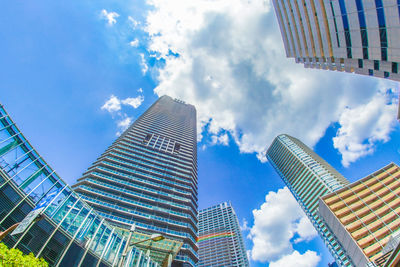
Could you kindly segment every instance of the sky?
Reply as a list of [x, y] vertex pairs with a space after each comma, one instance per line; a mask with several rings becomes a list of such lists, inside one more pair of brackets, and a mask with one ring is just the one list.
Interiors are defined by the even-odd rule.
[[125, 128], [137, 118], [160, 96], [166, 94], [197, 106], [198, 124], [199, 209], [227, 201], [231, 201], [239, 218], [251, 266], [327, 266], [333, 259], [282, 181], [265, 158], [265, 152], [275, 136], [286, 133], [298, 138], [311, 147], [349, 180], [355, 181], [392, 162], [400, 164], [400, 127], [396, 117], [398, 102], [399, 84], [392, 81], [346, 73], [307, 69], [285, 56], [283, 44], [271, 1], [265, 0], [204, 0], [182, 1], [175, 0], [57, 1], [44, 0], [32, 1], [15, 0], [3, 3], [0, 21], [0, 101], [32, 144], [65, 181], [72, 184]]

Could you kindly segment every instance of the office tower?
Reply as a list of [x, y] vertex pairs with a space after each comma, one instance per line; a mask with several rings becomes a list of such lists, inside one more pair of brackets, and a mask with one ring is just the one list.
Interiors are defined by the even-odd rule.
[[136, 224], [136, 232], [145, 234], [160, 233], [171, 239], [184, 241], [183, 245], [172, 266], [194, 266], [198, 260], [196, 243], [197, 235], [197, 151], [196, 128], [196, 110], [193, 106], [167, 96], [163, 96], [158, 100], [141, 116], [103, 153], [83, 175], [73, 187], [95, 210], [115, 226], [128, 230], [132, 224]]
[[199, 252], [199, 267], [204, 266], [210, 267], [215, 266], [249, 266], [245, 248], [238, 221], [236, 214], [230, 202], [225, 202], [218, 205], [207, 208], [199, 211], [199, 236], [198, 240]]
[[340, 189], [349, 184], [349, 182], [331, 166], [299, 140], [290, 136], [284, 134], [276, 137], [267, 152], [267, 158], [288, 187], [303, 210], [308, 217], [334, 257], [339, 266], [351, 266], [352, 264], [340, 244], [337, 242], [332, 234], [322, 221], [318, 212], [318, 201], [320, 197]]
[[345, 249], [355, 266], [383, 266], [390, 257], [393, 251], [399, 243], [400, 239], [400, 168], [396, 164], [392, 163], [364, 178], [322, 197], [319, 206], [320, 214], [325, 223]]
[[[52, 266], [83, 266], [87, 267], [104, 266], [117, 266], [121, 257], [122, 252], [127, 246], [126, 238], [107, 222], [73, 191], [58, 175], [29, 142], [22, 133], [1, 104], [0, 105], [0, 232], [4, 232], [15, 224], [19, 223], [32, 212], [37, 215], [40, 210], [44, 217], [36, 223], [25, 224], [26, 228], [18, 233], [12, 232], [0, 240], [10, 248], [14, 247], [20, 250], [25, 254], [32, 253], [39, 258], [43, 258]], [[127, 266], [140, 266], [159, 267], [161, 262], [152, 261], [145, 253], [134, 246], [130, 246], [125, 262]], [[0, 258], [0, 266], [21, 266], [16, 263], [5, 262]]]
[[287, 57], [295, 58], [297, 63], [303, 63], [306, 68], [313, 68], [351, 72], [390, 79], [400, 81], [399, 67], [400, 57], [400, 2], [395, 0], [273, 0], [274, 5]]

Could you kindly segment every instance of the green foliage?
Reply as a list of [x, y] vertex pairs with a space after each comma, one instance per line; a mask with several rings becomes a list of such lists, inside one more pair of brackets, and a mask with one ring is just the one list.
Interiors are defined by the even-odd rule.
[[9, 249], [5, 244], [1, 243], [0, 244], [0, 267], [11, 267], [24, 266], [29, 267], [33, 266], [44, 267], [48, 267], [48, 263], [42, 258], [38, 259], [31, 253], [28, 255], [24, 255], [21, 250], [15, 249]]

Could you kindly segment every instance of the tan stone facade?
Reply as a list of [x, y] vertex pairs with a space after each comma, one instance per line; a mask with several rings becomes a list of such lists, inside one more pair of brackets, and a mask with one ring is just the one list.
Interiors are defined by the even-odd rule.
[[369, 262], [373, 262], [379, 266], [383, 262], [376, 262], [387, 252], [383, 250], [391, 237], [400, 227], [400, 167], [393, 163], [368, 176], [341, 189], [320, 198], [319, 209], [320, 214], [326, 224], [347, 252], [348, 255], [356, 266], [364, 266]]

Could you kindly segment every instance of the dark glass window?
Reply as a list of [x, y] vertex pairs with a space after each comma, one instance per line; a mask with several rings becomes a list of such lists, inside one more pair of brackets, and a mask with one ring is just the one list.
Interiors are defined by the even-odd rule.
[[381, 51], [382, 59], [383, 61], [387, 61], [387, 48], [383, 47], [382, 46]]
[[352, 58], [351, 43], [351, 39], [349, 25], [347, 13], [345, 4], [345, 0], [339, 0], [339, 4], [341, 12], [344, 30], [345, 36], [346, 45], [347, 49], [347, 56], [348, 58]]
[[362, 45], [364, 47], [368, 47], [368, 39], [367, 30], [365, 29], [361, 29], [361, 33]]
[[351, 48], [348, 47], [347, 50], [347, 56], [348, 58], [352, 58], [352, 52]]
[[388, 78], [390, 74], [388, 74], [390, 73], [385, 71], [384, 74], [384, 78]]
[[368, 59], [369, 57], [368, 53], [368, 49], [369, 48], [363, 47], [363, 59]]
[[371, 69], [369, 69], [369, 75], [372, 76], [373, 76], [373, 70]]
[[358, 66], [359, 68], [363, 68], [363, 60], [362, 59], [358, 59]]
[[[392, 73], [398, 73], [398, 63], [394, 62], [392, 64]], [[397, 0], [399, 1], [400, 1], [400, 0]]]
[[379, 70], [379, 61], [378, 60], [374, 60], [374, 70]]

